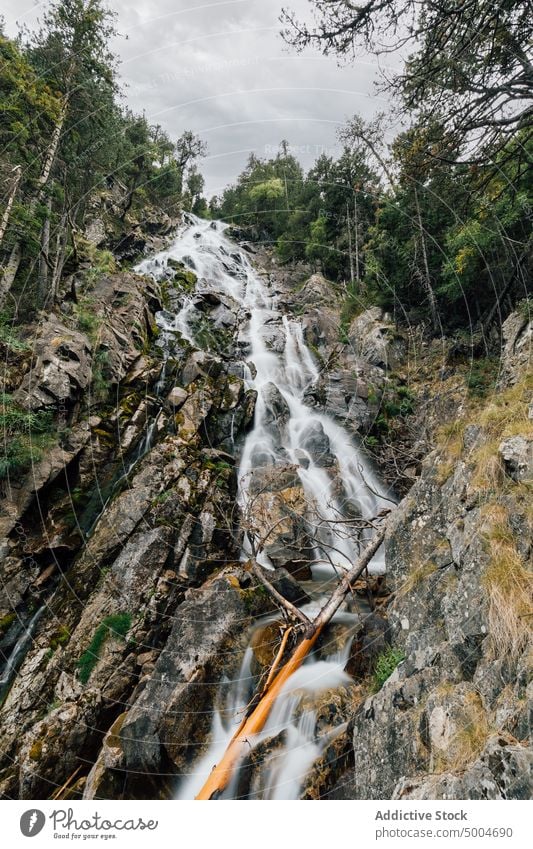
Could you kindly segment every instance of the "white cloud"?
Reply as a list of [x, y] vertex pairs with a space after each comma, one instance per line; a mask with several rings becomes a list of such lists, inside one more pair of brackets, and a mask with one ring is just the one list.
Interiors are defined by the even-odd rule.
[[[119, 30], [124, 37], [118, 38], [113, 46], [122, 61], [120, 72], [126, 86], [126, 100], [135, 111], [145, 111], [149, 120], [159, 123], [175, 138], [187, 127], [202, 135], [208, 144], [209, 154], [203, 165], [209, 193], [218, 192], [237, 175], [252, 150], [262, 156], [285, 138], [299, 151], [303, 164], [309, 166], [318, 152], [335, 146], [335, 128], [356, 111], [368, 117], [385, 104], [372, 93], [378, 66], [371, 57], [348, 66], [338, 67], [334, 57], [325, 57], [311, 51], [298, 55], [290, 52], [279, 35], [280, 0], [219, 0], [215, 2], [183, 0], [114, 0], [109, 4], [117, 13]], [[3, 0], [8, 33], [15, 32], [15, 20], [32, 25], [43, 5], [32, 3], [21, 7], [20, 0]], [[286, 0], [302, 16], [309, 15], [310, 4], [306, 0]]]

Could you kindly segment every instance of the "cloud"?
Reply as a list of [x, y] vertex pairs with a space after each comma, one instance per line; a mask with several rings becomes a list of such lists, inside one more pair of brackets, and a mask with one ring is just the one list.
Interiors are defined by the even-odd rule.
[[[220, 0], [216, 2], [181, 0], [114, 0], [109, 4], [116, 12], [120, 36], [112, 46], [121, 59], [120, 73], [125, 85], [126, 100], [134, 111], [144, 111], [151, 122], [160, 124], [175, 138], [186, 128], [199, 133], [208, 143], [209, 154], [202, 167], [209, 193], [218, 193], [240, 172], [250, 152], [267, 156], [285, 137], [292, 144], [307, 168], [321, 151], [335, 149], [335, 129], [356, 111], [368, 117], [384, 107], [384, 102], [373, 93], [378, 64], [370, 57], [340, 68], [334, 57], [324, 57], [312, 51], [297, 55], [285, 46], [278, 32], [281, 3], [264, 0]], [[4, 0], [5, 16], [8, 32], [13, 33], [15, 20], [32, 25], [42, 4], [29, 4], [21, 9], [18, 0]], [[286, 0], [301, 17], [309, 16], [310, 4], [305, 0]]]

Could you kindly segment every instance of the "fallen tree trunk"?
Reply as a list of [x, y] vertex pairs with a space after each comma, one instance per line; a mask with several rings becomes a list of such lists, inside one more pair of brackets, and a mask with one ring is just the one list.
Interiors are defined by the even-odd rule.
[[270, 683], [265, 689], [249, 716], [242, 722], [229, 744], [221, 760], [213, 769], [209, 777], [196, 797], [197, 800], [208, 800], [216, 798], [227, 788], [242, 755], [246, 749], [248, 738], [260, 732], [264, 727], [274, 703], [288, 679], [303, 663], [325, 626], [331, 619], [351, 589], [351, 585], [364, 571], [384, 540], [386, 528], [385, 524], [374, 536], [363, 552], [354, 566], [343, 577], [339, 584], [317, 616], [307, 627], [300, 642], [293, 651], [286, 663], [274, 677], [269, 676]]

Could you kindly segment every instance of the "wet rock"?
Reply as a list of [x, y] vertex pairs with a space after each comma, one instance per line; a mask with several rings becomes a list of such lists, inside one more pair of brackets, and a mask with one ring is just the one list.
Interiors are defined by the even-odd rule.
[[[281, 393], [275, 384], [269, 382], [264, 385], [260, 391], [260, 401], [264, 406], [263, 422], [266, 429], [271, 438], [274, 449], [278, 449], [279, 454], [283, 441], [283, 434], [290, 416], [289, 408]], [[261, 465], [261, 463], [256, 459], [253, 465]]]
[[316, 420], [310, 422], [302, 431], [300, 437], [302, 448], [309, 453], [316, 465], [320, 467], [330, 467], [334, 465], [336, 461], [334, 456], [331, 452], [329, 439], [324, 430], [321, 422]]
[[216, 683], [221, 674], [220, 662], [250, 620], [248, 596], [255, 590], [242, 590], [239, 583], [246, 575], [242, 569], [230, 569], [213, 578], [179, 607], [166, 645], [157, 660], [153, 676], [126, 717], [120, 732], [122, 752], [120, 767], [126, 777], [125, 794], [131, 797], [154, 798], [150, 775], [157, 775], [163, 764], [173, 764], [176, 772], [187, 771], [188, 758], [196, 751], [200, 742], [206, 739], [210, 723], [210, 714], [216, 691]]
[[267, 670], [272, 664], [279, 650], [283, 630], [279, 621], [275, 621], [259, 627], [255, 629], [250, 640], [250, 645], [259, 671]]
[[281, 753], [287, 738], [287, 733], [283, 731], [259, 742], [250, 752], [244, 757], [238, 773], [238, 782], [235, 798], [242, 799], [272, 799], [271, 772], [265, 765], [272, 761], [275, 763], [276, 753]]
[[268, 574], [269, 579], [274, 586], [281, 594], [285, 599], [298, 606], [306, 604], [310, 601], [309, 596], [286, 569], [279, 568]]
[[170, 391], [167, 397], [167, 401], [175, 408], [180, 408], [186, 400], [190, 394], [186, 390], [178, 386], [174, 386]]
[[196, 351], [191, 354], [182, 370], [181, 377], [182, 383], [187, 386], [199, 378], [209, 377], [216, 380], [220, 375], [223, 367], [220, 359], [210, 354], [203, 351]]
[[377, 658], [383, 653], [390, 644], [391, 636], [389, 623], [379, 614], [370, 614], [363, 619], [360, 628], [353, 639], [348, 660], [344, 670], [355, 679], [364, 678], [373, 672]]
[[[301, 482], [293, 479], [295, 485], [284, 485], [278, 479], [276, 484], [277, 488], [268, 490], [260, 487], [256, 490], [256, 480], [252, 483], [257, 494], [254, 499], [254, 528], [259, 535], [267, 540], [264, 550], [274, 567], [284, 567], [297, 578], [306, 579], [310, 578], [310, 568], [308, 564], [312, 557], [312, 548], [309, 538], [305, 518], [307, 511], [307, 503]], [[282, 474], [294, 475], [294, 467], [282, 467]], [[273, 483], [277, 477], [275, 469], [273, 475]]]

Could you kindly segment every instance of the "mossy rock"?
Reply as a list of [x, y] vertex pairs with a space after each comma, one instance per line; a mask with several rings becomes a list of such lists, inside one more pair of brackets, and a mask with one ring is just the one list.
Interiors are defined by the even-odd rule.
[[170, 257], [167, 261], [167, 266], [175, 272], [174, 277], [174, 283], [180, 283], [182, 288], [187, 292], [191, 292], [196, 285], [197, 279], [196, 275], [181, 262]]
[[40, 761], [42, 754], [43, 744], [41, 740], [36, 740], [32, 745], [29, 751], [28, 755], [30, 759], [34, 761]]

